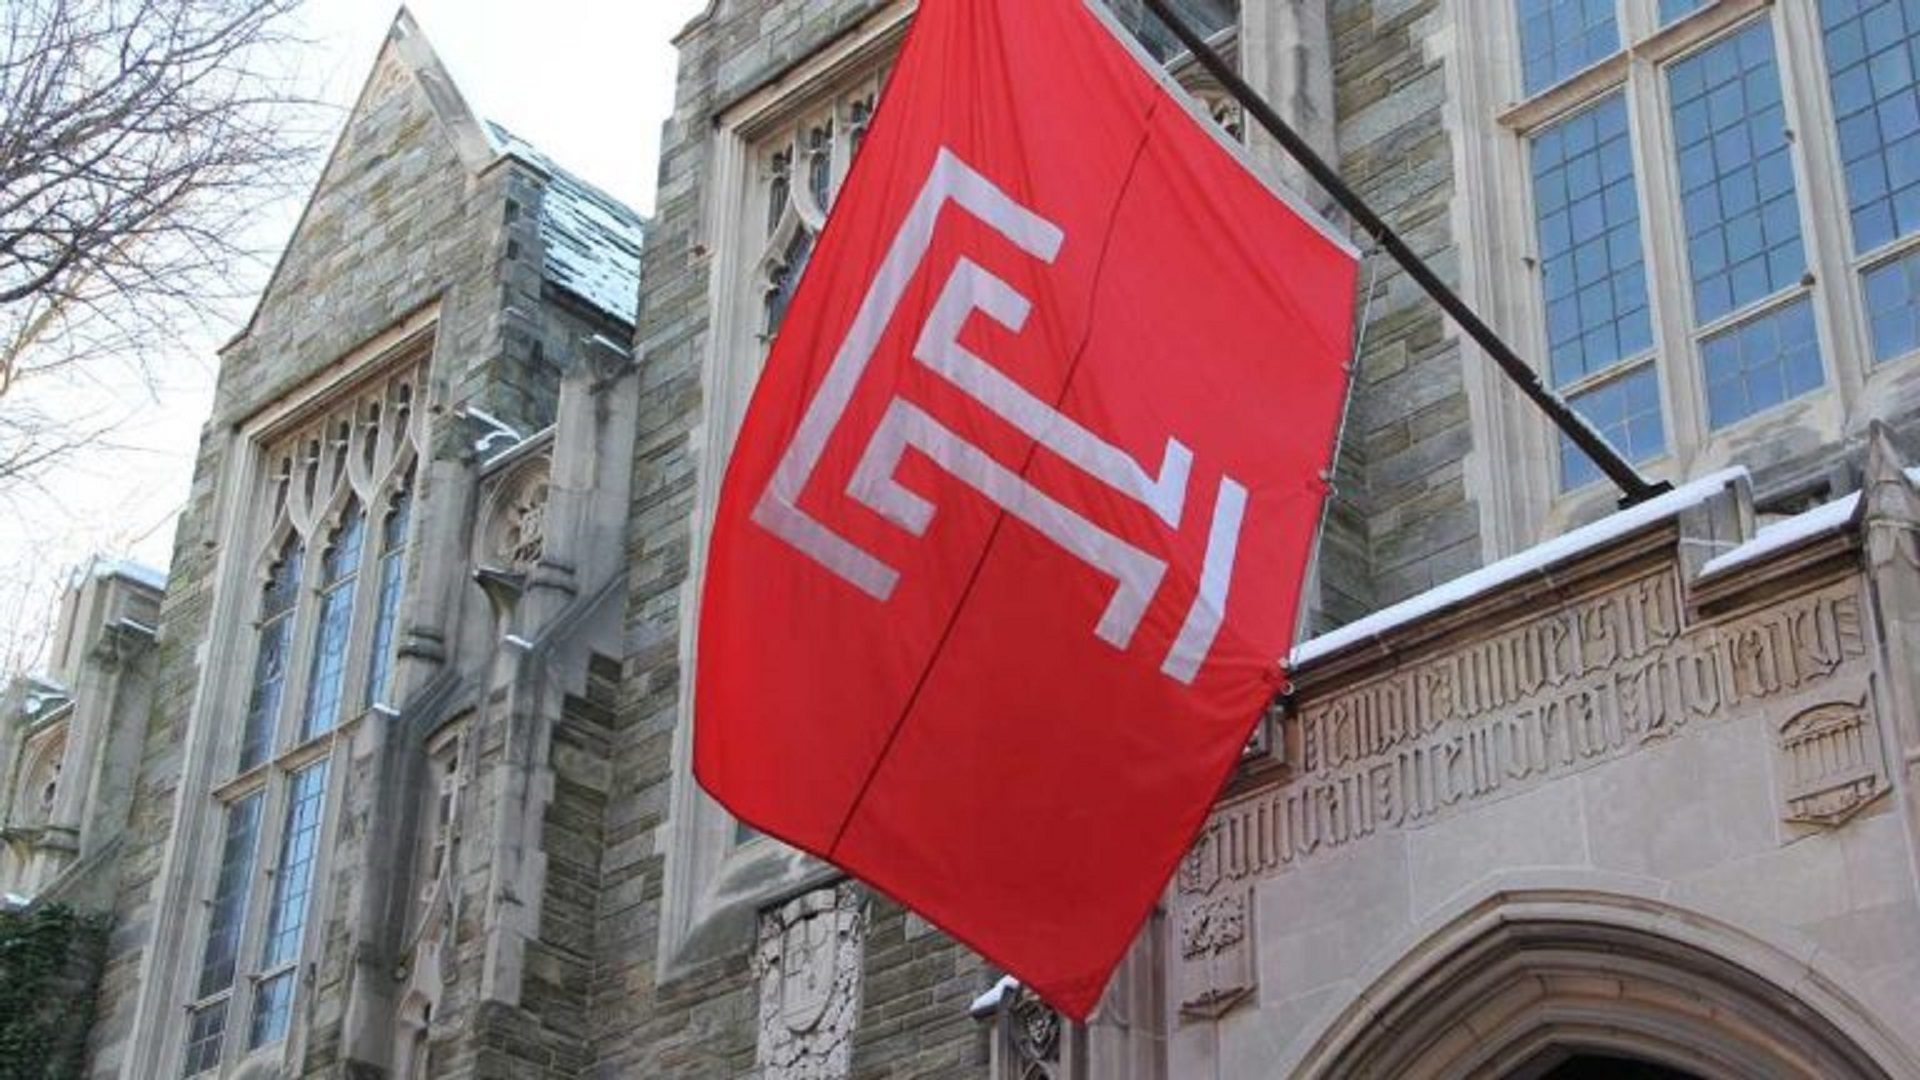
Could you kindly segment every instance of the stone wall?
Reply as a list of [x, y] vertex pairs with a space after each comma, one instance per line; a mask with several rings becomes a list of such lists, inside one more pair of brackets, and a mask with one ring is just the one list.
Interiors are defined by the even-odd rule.
[[[1341, 623], [1476, 568], [1483, 559], [1478, 510], [1467, 494], [1464, 464], [1474, 442], [1456, 332], [1436, 305], [1385, 254], [1373, 253], [1361, 267], [1362, 292], [1372, 282], [1371, 317], [1363, 333], [1344, 445], [1335, 475], [1336, 499], [1320, 558], [1326, 623]], [[1458, 257], [1450, 219], [1455, 192], [1451, 144], [1443, 113], [1447, 85], [1442, 60], [1434, 55], [1431, 41], [1452, 26], [1446, 5], [1432, 0], [1332, 0], [1338, 167], [1347, 181], [1443, 278], [1458, 287]]]

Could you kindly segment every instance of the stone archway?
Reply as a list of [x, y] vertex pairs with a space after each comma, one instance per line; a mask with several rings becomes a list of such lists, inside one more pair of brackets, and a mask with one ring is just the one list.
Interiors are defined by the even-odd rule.
[[[1730, 1080], [1758, 1077], [1888, 1080], [1913, 1064], [1878, 1038], [1880, 1027], [1813, 971], [1737, 932], [1639, 898], [1497, 895], [1428, 938], [1380, 977], [1319, 1041], [1295, 1075], [1321, 1077], [1471, 1078], [1475, 1080], [1552, 1080], [1579, 1075], [1580, 1060], [1632, 1062], [1645, 1076]], [[1797, 973], [1795, 982], [1760, 974], [1755, 968]], [[1712, 948], [1716, 932], [1739, 947]], [[1861, 1042], [1879, 1045], [1879, 1060]]]

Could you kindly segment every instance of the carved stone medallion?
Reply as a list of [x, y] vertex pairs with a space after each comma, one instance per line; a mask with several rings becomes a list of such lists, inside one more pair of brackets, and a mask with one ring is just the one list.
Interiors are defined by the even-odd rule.
[[1865, 695], [1858, 702], [1840, 701], [1821, 703], [1795, 714], [1777, 729], [1776, 740], [1783, 785], [1784, 817], [1790, 822], [1832, 828], [1841, 824], [1890, 789], [1878, 732]]
[[859, 896], [851, 884], [844, 884], [808, 893], [762, 915], [753, 968], [759, 984], [758, 1058], [764, 1080], [834, 1080], [849, 1074], [852, 1031], [858, 1008], [865, 924]]
[[480, 560], [493, 568], [528, 575], [538, 567], [545, 553], [546, 544], [550, 462], [542, 456], [525, 463], [499, 482], [488, 500], [487, 520]]

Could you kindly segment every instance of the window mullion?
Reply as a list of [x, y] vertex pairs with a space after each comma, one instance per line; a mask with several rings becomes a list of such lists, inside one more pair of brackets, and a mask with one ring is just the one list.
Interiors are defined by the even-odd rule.
[[1816, 315], [1828, 345], [1825, 361], [1839, 391], [1844, 415], [1855, 416], [1864, 398], [1866, 373], [1872, 366], [1862, 286], [1852, 253], [1852, 238], [1845, 183], [1837, 148], [1831, 135], [1837, 126], [1829, 93], [1817, 4], [1787, 5], [1777, 7], [1783, 93], [1794, 132], [1817, 133], [1815, 137], [1796, 137], [1796, 164], [1803, 227], [1810, 265], [1815, 277], [1813, 292]]
[[225, 1040], [222, 1047], [222, 1068], [230, 1068], [250, 1053], [246, 1046], [267, 913], [272, 904], [272, 892], [281, 856], [280, 848], [285, 822], [285, 777], [277, 763], [269, 767], [266, 782], [261, 792], [260, 820], [250, 897], [236, 953], [236, 968], [227, 1009]]
[[1685, 250], [1685, 230], [1679, 214], [1680, 197], [1669, 103], [1660, 66], [1637, 58], [1630, 68], [1628, 91], [1635, 118], [1631, 137], [1645, 201], [1641, 224], [1646, 250], [1657, 355], [1670, 447], [1680, 475], [1690, 475], [1705, 435], [1703, 396], [1692, 331], [1694, 321]]

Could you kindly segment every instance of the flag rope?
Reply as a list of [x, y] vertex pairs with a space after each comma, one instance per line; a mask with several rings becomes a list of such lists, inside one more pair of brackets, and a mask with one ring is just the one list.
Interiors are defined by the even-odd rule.
[[[1322, 546], [1335, 495], [1339, 493], [1335, 480], [1340, 452], [1352, 411], [1353, 383], [1357, 379], [1360, 360], [1365, 346], [1380, 272], [1379, 249], [1377, 244], [1362, 252], [1362, 259], [1368, 266], [1368, 276], [1351, 354], [1345, 366], [1348, 384], [1335, 434], [1327, 467], [1322, 476], [1325, 493], [1314, 535], [1313, 553], [1316, 561]], [[1296, 644], [1301, 637], [1303, 626], [1296, 620], [1294, 639]], [[1290, 674], [1280, 696], [1290, 695], [1292, 688]], [[1299, 609], [1304, 615], [1309, 609], [1303, 599]]]

